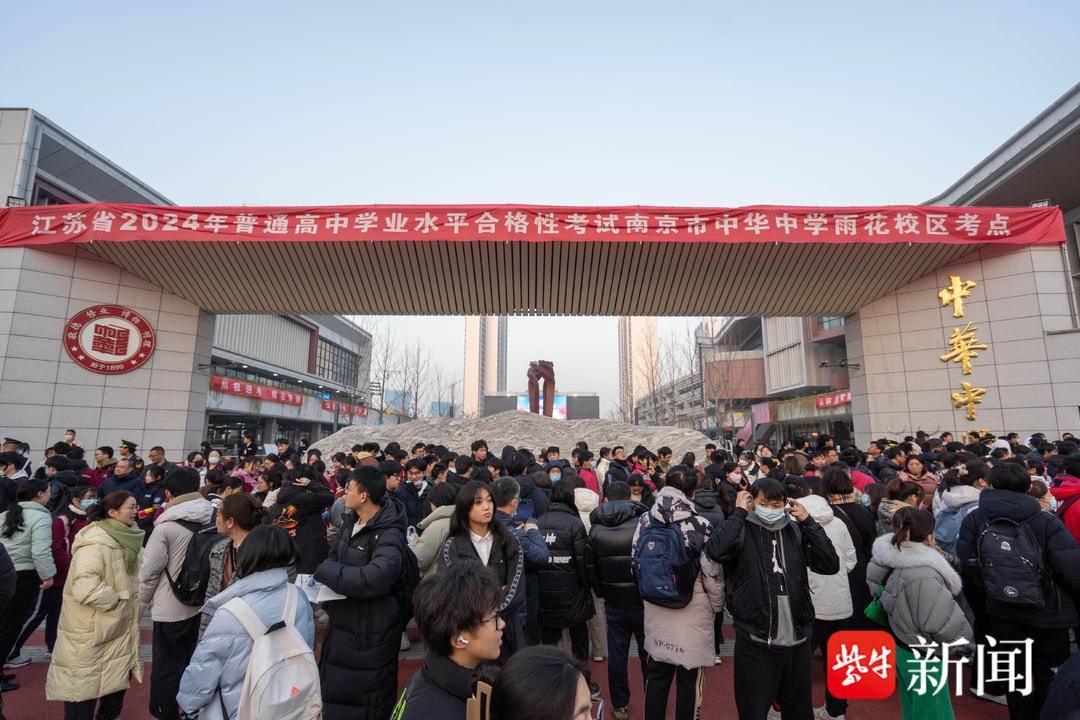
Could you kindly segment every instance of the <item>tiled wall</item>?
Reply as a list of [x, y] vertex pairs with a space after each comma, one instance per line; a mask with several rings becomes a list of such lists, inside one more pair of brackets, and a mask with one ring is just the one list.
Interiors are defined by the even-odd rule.
[[[847, 322], [848, 362], [862, 365], [850, 375], [857, 442], [864, 447], [871, 438], [913, 435], [918, 428], [933, 433], [986, 427], [996, 433], [1015, 431], [1023, 435], [1040, 430], [1055, 438], [1063, 431], [1080, 432], [1080, 332], [1073, 330], [1062, 257], [1058, 246], [981, 250], [867, 306]], [[963, 377], [959, 363], [943, 363], [939, 357], [949, 351], [948, 341], [953, 329], [968, 322], [973, 322], [979, 340], [991, 346], [972, 361], [973, 374]], [[950, 273], [978, 283], [965, 303], [963, 319], [953, 318], [952, 306], [942, 307], [937, 293], [948, 284]], [[954, 409], [950, 393], [960, 391], [963, 379], [988, 390], [973, 422], [965, 418], [966, 409]]]
[[[203, 431], [209, 375], [197, 366], [208, 364], [215, 317], [80, 248], [66, 247], [58, 249], [0, 248], [0, 436], [13, 436], [30, 443], [32, 457], [39, 460], [42, 448], [62, 438], [65, 428], [75, 428], [83, 448], [119, 444], [121, 437], [139, 443], [142, 456], [151, 445], [163, 445], [170, 460], [198, 447]], [[62, 328], [73, 314], [95, 303], [113, 303], [136, 309], [148, 319], [156, 334], [156, 350], [147, 364], [131, 372], [112, 376], [95, 374], [73, 363], [61, 345]]]

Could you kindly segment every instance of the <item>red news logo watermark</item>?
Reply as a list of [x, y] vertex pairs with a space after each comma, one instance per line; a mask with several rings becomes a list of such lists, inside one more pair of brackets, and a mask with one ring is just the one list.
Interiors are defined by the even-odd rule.
[[963, 665], [972, 664], [974, 687], [977, 693], [983, 693], [986, 683], [1004, 683], [1007, 692], [1027, 696], [1033, 691], [1032, 656], [1033, 640], [1000, 641], [988, 636], [986, 645], [976, 645], [972, 658], [967, 641], [962, 639], [948, 643], [934, 643], [921, 637], [902, 655], [898, 656], [895, 639], [885, 631], [841, 631], [832, 635], [827, 645], [827, 687], [832, 696], [843, 699], [885, 699], [895, 691], [898, 681], [906, 681], [905, 690], [920, 695], [947, 692], [951, 679], [955, 696], [963, 695], [962, 671]]

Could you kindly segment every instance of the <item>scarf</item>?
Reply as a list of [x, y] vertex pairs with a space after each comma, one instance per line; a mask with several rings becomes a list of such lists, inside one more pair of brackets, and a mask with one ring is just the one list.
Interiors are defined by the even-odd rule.
[[135, 575], [138, 571], [139, 557], [143, 547], [144, 531], [135, 526], [129, 526], [110, 517], [99, 521], [100, 528], [113, 539], [119, 543], [123, 551], [123, 555], [128, 575]]

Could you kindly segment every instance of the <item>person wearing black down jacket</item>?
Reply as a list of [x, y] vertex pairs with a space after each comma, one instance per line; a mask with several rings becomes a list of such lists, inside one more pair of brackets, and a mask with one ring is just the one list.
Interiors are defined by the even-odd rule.
[[299, 574], [310, 574], [327, 557], [328, 545], [322, 515], [334, 502], [333, 493], [311, 466], [302, 463], [289, 471], [289, 480], [283, 484], [278, 493], [271, 515], [275, 524], [287, 531], [294, 543], [297, 553], [296, 569]]
[[346, 485], [345, 505], [349, 511], [326, 560], [319, 564], [314, 573], [316, 580], [346, 598], [325, 603], [329, 621], [320, 660], [324, 720], [387, 720], [393, 710], [397, 688], [398, 655], [402, 628], [401, 610], [392, 590], [402, 573], [403, 555], [406, 550], [405, 517], [400, 504], [387, 497], [385, 476], [375, 467], [363, 466], [352, 472]]
[[539, 620], [542, 644], [558, 644], [563, 629], [569, 630], [574, 658], [581, 662], [587, 660], [589, 649], [587, 622], [595, 614], [585, 566], [587, 535], [575, 504], [573, 484], [568, 480], [562, 479], [553, 483], [551, 506], [538, 522], [540, 532], [548, 546], [549, 556], [548, 565], [538, 572], [538, 581], [540, 589]]
[[605, 502], [590, 513], [589, 542], [586, 549], [586, 567], [589, 583], [595, 593], [604, 600], [604, 609], [607, 628], [608, 670], [608, 684], [614, 718], [627, 718], [630, 693], [627, 668], [631, 635], [636, 639], [641, 657], [641, 669], [644, 683], [648, 657], [645, 651], [644, 622], [644, 608], [632, 569], [633, 538], [641, 515], [647, 511], [646, 506], [629, 500], [630, 490], [626, 483], [615, 481], [605, 486]]

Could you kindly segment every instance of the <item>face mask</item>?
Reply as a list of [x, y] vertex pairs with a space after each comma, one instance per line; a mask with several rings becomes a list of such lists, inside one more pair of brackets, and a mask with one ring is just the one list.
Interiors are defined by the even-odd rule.
[[220, 457], [211, 455], [209, 458], [209, 464], [214, 465], [218, 464], [220, 461]]
[[861, 495], [861, 502], [864, 507], [869, 507], [870, 503], [870, 496], [865, 493]]
[[750, 464], [749, 461], [744, 459], [745, 460], [740, 460], [738, 464], [742, 467], [745, 468]]
[[1050, 506], [1046, 509], [1048, 513], [1055, 514], [1058, 506], [1058, 502], [1057, 498], [1051, 495], [1050, 498]]
[[552, 483], [559, 481], [562, 478], [561, 473], [556, 473], [549, 476]]
[[741, 473], [735, 473], [733, 472], [728, 474], [728, 480], [733, 484], [738, 485], [743, 482], [743, 477]]
[[755, 507], [755, 512], [761, 521], [767, 525], [771, 525], [776, 523], [783, 518], [785, 514], [785, 510], [781, 508], [776, 509], [760, 507]]
[[86, 499], [82, 499], [79, 504], [80, 509], [84, 511], [88, 510], [94, 505], [98, 503], [98, 499], [94, 498], [90, 498]]
[[195, 460], [193, 465], [197, 468], [199, 468], [203, 467], [204, 462], [202, 461], [204, 460]]

